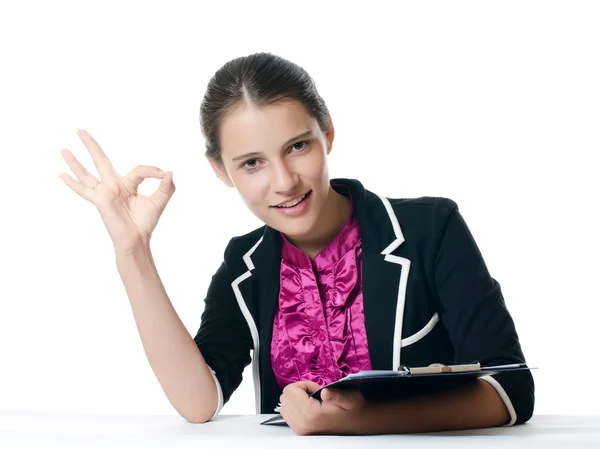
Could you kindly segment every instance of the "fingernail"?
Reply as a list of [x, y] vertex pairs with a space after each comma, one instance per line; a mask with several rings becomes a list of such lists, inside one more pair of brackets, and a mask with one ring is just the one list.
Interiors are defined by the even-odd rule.
[[163, 170], [159, 170], [159, 174], [161, 175], [165, 175], [165, 172]]

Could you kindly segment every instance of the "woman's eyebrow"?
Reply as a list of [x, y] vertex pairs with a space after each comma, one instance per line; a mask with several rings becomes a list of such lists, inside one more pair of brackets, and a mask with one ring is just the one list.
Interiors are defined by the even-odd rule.
[[[259, 156], [262, 153], [258, 152], [249, 152], [232, 158], [232, 162], [246, 158]], [[285, 146], [300, 138], [306, 137], [312, 133], [312, 130], [309, 130], [289, 139], [282, 145]]]
[[312, 132], [312, 130], [308, 130], [290, 139], [283, 144], [283, 146], [285, 146], [300, 138], [305, 137], [311, 134]]
[[247, 158], [259, 156], [262, 153], [258, 152], [249, 152], [251, 153], [246, 153], [232, 158], [232, 162], [236, 162], [235, 161]]

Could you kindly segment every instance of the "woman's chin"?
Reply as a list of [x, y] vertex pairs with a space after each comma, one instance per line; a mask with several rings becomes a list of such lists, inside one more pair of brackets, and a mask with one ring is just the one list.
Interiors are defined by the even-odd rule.
[[304, 237], [311, 235], [311, 232], [314, 228], [314, 224], [311, 217], [293, 218], [278, 217], [276, 220], [271, 220], [271, 223], [266, 224], [293, 239], [301, 239]]
[[310, 232], [312, 228], [307, 222], [306, 224], [300, 223], [278, 223], [279, 226], [277, 228], [280, 232], [293, 239], [301, 239], [306, 236], [310, 235]]

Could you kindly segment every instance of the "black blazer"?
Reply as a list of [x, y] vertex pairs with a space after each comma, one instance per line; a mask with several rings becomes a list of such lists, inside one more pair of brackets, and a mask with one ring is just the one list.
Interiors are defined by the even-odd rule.
[[[525, 362], [513, 321], [506, 307], [499, 283], [490, 276], [481, 254], [455, 202], [448, 198], [426, 197], [407, 199], [388, 199], [365, 189], [359, 181], [350, 179], [333, 179], [329, 182], [338, 193], [351, 196], [361, 235], [364, 317], [370, 358], [373, 369], [398, 369], [400, 365], [423, 366], [433, 363], [455, 364], [479, 361], [481, 366]], [[252, 361], [257, 413], [273, 413], [282, 392], [276, 382], [271, 365], [270, 352], [274, 315], [279, 293], [280, 243], [279, 232], [265, 225], [245, 235], [231, 239], [224, 253], [224, 260], [209, 285], [199, 329], [194, 339], [215, 378], [219, 392], [218, 412], [241, 382], [243, 369]], [[525, 422], [532, 416], [534, 404], [534, 382], [530, 372], [526, 370], [484, 377], [497, 391], [509, 410], [511, 418], [508, 425]]]

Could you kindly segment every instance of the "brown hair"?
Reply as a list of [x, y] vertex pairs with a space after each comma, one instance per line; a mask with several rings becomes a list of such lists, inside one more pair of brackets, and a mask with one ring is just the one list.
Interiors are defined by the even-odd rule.
[[219, 124], [235, 108], [244, 103], [260, 107], [268, 105], [284, 99], [294, 99], [302, 102], [309, 114], [317, 120], [322, 131], [325, 131], [329, 117], [329, 111], [324, 101], [318, 93], [314, 81], [303, 68], [279, 56], [262, 52], [234, 59], [223, 65], [210, 80], [200, 108], [201, 129], [205, 140], [206, 156], [222, 163], [219, 138]]

